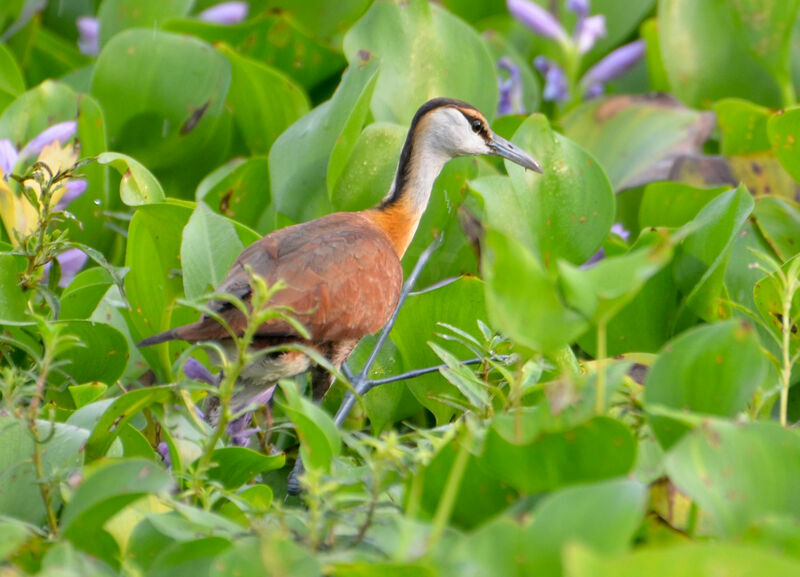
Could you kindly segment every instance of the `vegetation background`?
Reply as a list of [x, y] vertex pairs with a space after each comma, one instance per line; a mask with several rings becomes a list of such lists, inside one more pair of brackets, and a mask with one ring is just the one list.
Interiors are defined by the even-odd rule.
[[[215, 5], [213, 0], [4, 0], [0, 13], [0, 575], [280, 576], [529, 575], [579, 577], [800, 575], [800, 396], [797, 392], [800, 308], [799, 0], [440, 0], [256, 0]], [[241, 249], [272, 229], [337, 211], [371, 207], [388, 189], [411, 116], [424, 100], [443, 95], [467, 100], [485, 113], [495, 130], [535, 156], [545, 168], [542, 176], [487, 158], [456, 159], [445, 168], [404, 264], [408, 274], [425, 248], [443, 232], [443, 245], [435, 251], [411, 296], [370, 374], [375, 379], [442, 363], [434, 374], [376, 387], [339, 431], [330, 417], [348, 385], [343, 377], [320, 408], [304, 397], [305, 379], [280, 384], [268, 407], [252, 406], [213, 430], [202, 417], [203, 396], [218, 393], [226, 406], [237, 365], [229, 362], [222, 383], [204, 348], [172, 343], [139, 350], [133, 343], [160, 330], [192, 321]], [[297, 453], [297, 439], [308, 469], [301, 498], [286, 496], [286, 476]], [[350, 362], [360, 369], [375, 341], [368, 337]]]

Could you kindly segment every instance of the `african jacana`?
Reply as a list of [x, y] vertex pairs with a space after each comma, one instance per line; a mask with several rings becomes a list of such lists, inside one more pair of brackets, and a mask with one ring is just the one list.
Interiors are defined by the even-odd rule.
[[[261, 348], [290, 343], [299, 343], [316, 349], [339, 368], [363, 336], [379, 331], [391, 316], [400, 296], [403, 276], [400, 260], [411, 242], [421, 217], [426, 209], [433, 185], [445, 163], [455, 157], [474, 155], [498, 155], [539, 173], [542, 168], [532, 157], [490, 130], [487, 120], [476, 108], [464, 102], [446, 98], [435, 98], [422, 105], [413, 118], [389, 192], [377, 207], [359, 212], [340, 212], [272, 232], [245, 249], [236, 260], [218, 291], [232, 294], [246, 301], [251, 293], [246, 264], [271, 286], [281, 278], [287, 287], [276, 293], [271, 302], [277, 306], [290, 307], [312, 337], [304, 340], [286, 321], [274, 320], [261, 325], [252, 347]], [[265, 356], [244, 370], [239, 379], [238, 404], [244, 403], [282, 378], [297, 375], [310, 369], [314, 400], [322, 399], [334, 378], [299, 351], [291, 351]], [[148, 346], [175, 339], [193, 342], [216, 340], [233, 351], [231, 337], [212, 317], [204, 316], [199, 321], [154, 335], [140, 342], [138, 346]], [[224, 302], [210, 303], [235, 331], [243, 330], [245, 319], [237, 309]]]

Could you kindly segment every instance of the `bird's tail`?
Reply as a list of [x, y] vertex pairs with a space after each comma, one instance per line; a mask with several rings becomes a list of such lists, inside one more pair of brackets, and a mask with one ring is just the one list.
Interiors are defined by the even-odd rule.
[[137, 343], [137, 347], [145, 347], [154, 345], [158, 344], [178, 338], [176, 333], [176, 329], [170, 329], [147, 338]]

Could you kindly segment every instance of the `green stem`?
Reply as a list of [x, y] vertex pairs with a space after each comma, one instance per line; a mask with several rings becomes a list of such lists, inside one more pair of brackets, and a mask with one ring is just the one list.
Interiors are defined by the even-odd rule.
[[791, 325], [791, 309], [794, 293], [797, 288], [795, 280], [792, 278], [789, 282], [783, 299], [782, 316], [782, 328], [781, 326], [782, 340], [781, 350], [782, 356], [781, 384], [780, 401], [780, 422], [782, 426], [787, 427], [788, 407], [788, 397], [791, 375], [792, 365], [790, 345]]
[[605, 410], [606, 369], [607, 343], [607, 339], [606, 326], [605, 322], [599, 322], [597, 326], [597, 362], [596, 369], [597, 373], [596, 392], [596, 414], [603, 414]]
[[456, 500], [469, 458], [469, 452], [468, 447], [471, 440], [471, 436], [467, 430], [461, 443], [457, 454], [446, 483], [444, 492], [438, 506], [433, 520], [431, 532], [428, 539], [428, 550], [431, 551], [442, 536], [449, 520]]

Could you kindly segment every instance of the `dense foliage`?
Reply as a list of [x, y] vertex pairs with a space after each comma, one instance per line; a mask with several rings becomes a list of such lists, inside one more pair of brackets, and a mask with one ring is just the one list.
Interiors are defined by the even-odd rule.
[[[254, 0], [215, 7], [212, 0], [4, 0], [0, 13], [0, 575], [337, 575], [731, 576], [800, 574], [800, 399], [797, 391], [800, 324], [800, 83], [799, 0], [508, 0], [303, 0]], [[461, 158], [446, 165], [404, 264], [407, 274], [435, 238], [444, 238], [425, 269], [406, 303], [370, 374], [376, 379], [442, 363], [438, 372], [373, 388], [339, 431], [331, 418], [348, 385], [343, 374], [320, 408], [308, 399], [306, 377], [284, 382], [243, 413], [225, 415], [215, 428], [204, 419], [204, 396], [215, 395], [226, 408], [245, 354], [214, 367], [207, 347], [177, 342], [139, 349], [136, 341], [196, 318], [240, 250], [271, 230], [336, 211], [369, 208], [388, 190], [410, 119], [420, 103], [440, 95], [464, 99], [484, 112], [495, 130], [535, 156], [544, 167], [543, 176], [487, 158]], [[286, 477], [299, 452], [307, 466], [301, 497], [287, 497]], [[270, 314], [271, 287], [257, 286], [252, 323]], [[349, 363], [354, 372], [364, 364], [376, 339], [363, 341]]]

